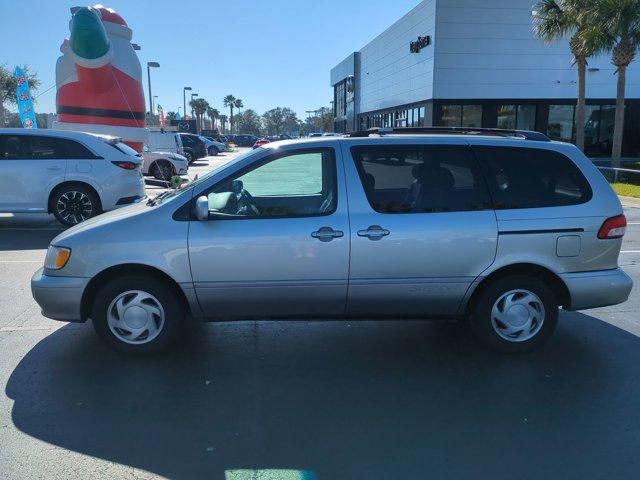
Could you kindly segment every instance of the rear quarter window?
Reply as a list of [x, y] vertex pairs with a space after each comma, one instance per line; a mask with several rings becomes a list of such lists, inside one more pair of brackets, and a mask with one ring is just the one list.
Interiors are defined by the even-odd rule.
[[579, 168], [566, 156], [557, 152], [543, 149], [478, 146], [472, 147], [477, 156], [486, 179], [495, 209], [514, 209], [551, 207], [577, 205], [588, 202], [592, 197], [591, 187]]

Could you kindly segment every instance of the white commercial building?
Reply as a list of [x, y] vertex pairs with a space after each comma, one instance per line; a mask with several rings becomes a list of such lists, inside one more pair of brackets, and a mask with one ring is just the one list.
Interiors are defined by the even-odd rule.
[[[574, 116], [577, 91], [577, 72], [566, 40], [546, 44], [533, 35], [534, 0], [425, 0], [364, 47], [350, 55], [331, 70], [331, 84], [334, 88], [334, 125], [336, 131], [346, 132], [374, 127], [439, 126], [493, 127], [542, 131], [553, 138], [571, 141], [575, 136]], [[590, 156], [604, 156], [610, 153], [616, 85], [615, 69], [607, 55], [589, 59], [587, 75], [587, 105], [586, 150]], [[640, 156], [640, 59], [627, 70], [627, 100], [623, 156]]]

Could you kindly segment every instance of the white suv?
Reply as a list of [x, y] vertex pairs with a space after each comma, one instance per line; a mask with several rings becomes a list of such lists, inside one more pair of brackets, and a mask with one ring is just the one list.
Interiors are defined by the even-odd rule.
[[12, 129], [0, 129], [0, 212], [23, 213], [53, 213], [60, 222], [68, 226], [74, 225], [100, 213], [139, 201], [145, 197], [144, 182], [141, 169], [142, 157], [118, 138], [71, 131]]
[[186, 157], [178, 154], [166, 151], [152, 151], [148, 145], [145, 145], [143, 151], [143, 165], [142, 170], [144, 175], [150, 175], [159, 180], [170, 181], [171, 177], [175, 175], [186, 175], [188, 172], [188, 161]]

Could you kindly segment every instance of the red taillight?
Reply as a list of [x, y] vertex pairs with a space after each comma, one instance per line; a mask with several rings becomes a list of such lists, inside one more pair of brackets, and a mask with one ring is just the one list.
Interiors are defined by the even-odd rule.
[[614, 217], [609, 218], [605, 221], [601, 227], [598, 232], [598, 239], [612, 239], [621, 238], [625, 234], [626, 230], [627, 223], [625, 215], [619, 215]]
[[138, 164], [133, 162], [125, 161], [112, 161], [112, 165], [113, 164], [123, 169], [128, 170], [134, 170], [137, 168]]

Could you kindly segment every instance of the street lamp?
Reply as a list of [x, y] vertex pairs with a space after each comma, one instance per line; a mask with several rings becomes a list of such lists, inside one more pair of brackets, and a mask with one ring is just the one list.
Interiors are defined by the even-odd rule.
[[183, 115], [186, 115], [186, 91], [191, 91], [192, 89], [192, 87], [183, 87]]
[[148, 80], [149, 97], [150, 105], [150, 114], [153, 114], [153, 100], [151, 88], [150, 72], [150, 68], [159, 68], [160, 64], [157, 62], [147, 62]]

